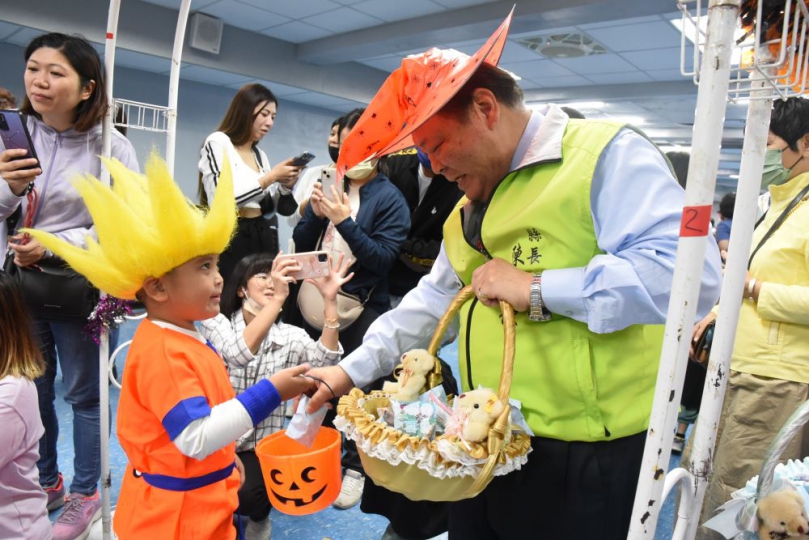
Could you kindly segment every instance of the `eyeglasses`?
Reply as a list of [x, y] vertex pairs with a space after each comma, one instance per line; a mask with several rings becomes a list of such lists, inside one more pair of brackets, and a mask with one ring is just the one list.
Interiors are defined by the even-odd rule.
[[270, 275], [266, 273], [259, 273], [254, 275], [249, 279], [255, 279], [261, 284], [266, 284], [270, 279]]

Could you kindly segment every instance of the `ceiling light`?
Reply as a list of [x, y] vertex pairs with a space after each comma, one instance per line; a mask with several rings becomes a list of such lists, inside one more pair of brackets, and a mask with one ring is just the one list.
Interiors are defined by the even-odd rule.
[[521, 45], [548, 58], [558, 58], [562, 59], [603, 54], [607, 53], [607, 49], [602, 45], [598, 43], [591, 38], [581, 33], [561, 33], [549, 35], [528, 38], [518, 39], [517, 42]]
[[[698, 18], [700, 27], [699, 36], [693, 19], [681, 18], [670, 19], [669, 22], [693, 44], [699, 43], [700, 51], [704, 51], [704, 46], [707, 39], [707, 34], [708, 16], [705, 15]], [[748, 48], [754, 46], [754, 37], [751, 33], [746, 39], [743, 39], [747, 32], [740, 27], [737, 20], [737, 26], [734, 32], [734, 42], [736, 43], [731, 52], [731, 66], [739, 66], [742, 58], [743, 48]], [[744, 40], [739, 42], [740, 38]]]

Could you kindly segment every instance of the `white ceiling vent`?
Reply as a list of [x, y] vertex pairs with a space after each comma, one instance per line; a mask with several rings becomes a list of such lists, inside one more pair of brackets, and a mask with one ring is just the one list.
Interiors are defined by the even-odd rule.
[[571, 58], [604, 54], [608, 52], [606, 48], [589, 37], [583, 34], [577, 33], [564, 33], [530, 38], [518, 39], [518, 43], [527, 48], [548, 58]]

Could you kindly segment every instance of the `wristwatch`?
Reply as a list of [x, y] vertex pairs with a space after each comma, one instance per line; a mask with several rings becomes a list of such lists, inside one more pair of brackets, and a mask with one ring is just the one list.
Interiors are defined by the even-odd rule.
[[529, 312], [528, 317], [530, 321], [537, 322], [545, 322], [551, 320], [551, 312], [545, 308], [542, 298], [541, 285], [541, 274], [534, 274], [531, 285], [529, 304]]

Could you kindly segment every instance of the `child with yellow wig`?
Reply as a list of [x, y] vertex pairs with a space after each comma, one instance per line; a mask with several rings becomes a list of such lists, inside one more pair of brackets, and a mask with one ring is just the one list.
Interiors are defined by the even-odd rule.
[[120, 539], [175, 539], [204, 538], [233, 539], [237, 535], [231, 520], [238, 503], [239, 473], [236, 467], [235, 441], [267, 417], [281, 402], [314, 388], [314, 381], [304, 377], [308, 364], [282, 370], [235, 395], [219, 353], [197, 331], [194, 322], [217, 316], [223, 281], [217, 269], [218, 254], [228, 245], [237, 219], [230, 173], [222, 174], [214, 200], [207, 214], [191, 205], [173, 181], [164, 163], [154, 155], [147, 164], [145, 177], [128, 170], [118, 161], [106, 161], [115, 183], [112, 189], [90, 176], [74, 181], [93, 219], [99, 241], [87, 238], [87, 249], [78, 248], [42, 231], [26, 231], [88, 278], [98, 289], [120, 298], [142, 300], [149, 316], [138, 327], [129, 351], [117, 418], [117, 435], [129, 460], [114, 519], [114, 530]]

